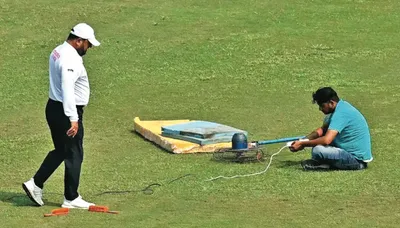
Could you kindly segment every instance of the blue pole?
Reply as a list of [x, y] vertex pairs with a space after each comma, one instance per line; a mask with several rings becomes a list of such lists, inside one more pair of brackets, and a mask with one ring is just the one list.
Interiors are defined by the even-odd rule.
[[307, 136], [299, 136], [295, 137], [291, 137], [276, 139], [272, 140], [256, 141], [257, 145], [263, 145], [279, 143], [286, 142], [294, 141], [305, 138]]

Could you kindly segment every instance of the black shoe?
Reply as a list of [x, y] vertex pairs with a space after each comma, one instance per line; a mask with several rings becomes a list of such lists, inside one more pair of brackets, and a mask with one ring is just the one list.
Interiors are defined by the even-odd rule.
[[326, 171], [330, 169], [330, 166], [327, 164], [322, 164], [317, 161], [312, 159], [308, 159], [301, 162], [301, 165], [305, 171]]

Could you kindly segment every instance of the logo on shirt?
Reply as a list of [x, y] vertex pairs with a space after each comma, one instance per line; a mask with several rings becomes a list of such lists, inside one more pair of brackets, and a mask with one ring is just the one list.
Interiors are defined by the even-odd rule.
[[72, 69], [67, 69], [67, 71], [74, 72], [74, 70]]
[[53, 61], [55, 61], [60, 58], [60, 55], [55, 49], [52, 54]]

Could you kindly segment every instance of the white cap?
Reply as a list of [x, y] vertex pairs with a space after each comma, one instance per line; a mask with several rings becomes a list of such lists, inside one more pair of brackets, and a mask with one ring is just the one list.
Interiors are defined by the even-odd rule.
[[70, 33], [74, 35], [83, 39], [87, 39], [93, 46], [99, 46], [100, 44], [100, 43], [95, 37], [94, 31], [92, 27], [85, 23], [80, 23], [73, 27]]

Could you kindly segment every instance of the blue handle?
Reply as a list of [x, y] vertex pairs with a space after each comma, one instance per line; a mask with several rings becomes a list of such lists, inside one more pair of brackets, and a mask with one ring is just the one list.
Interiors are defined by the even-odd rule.
[[276, 139], [272, 140], [258, 141], [254, 142], [257, 143], [259, 145], [263, 145], [279, 143], [286, 142], [294, 141], [307, 137], [305, 136], [300, 136], [296, 137], [292, 137]]

